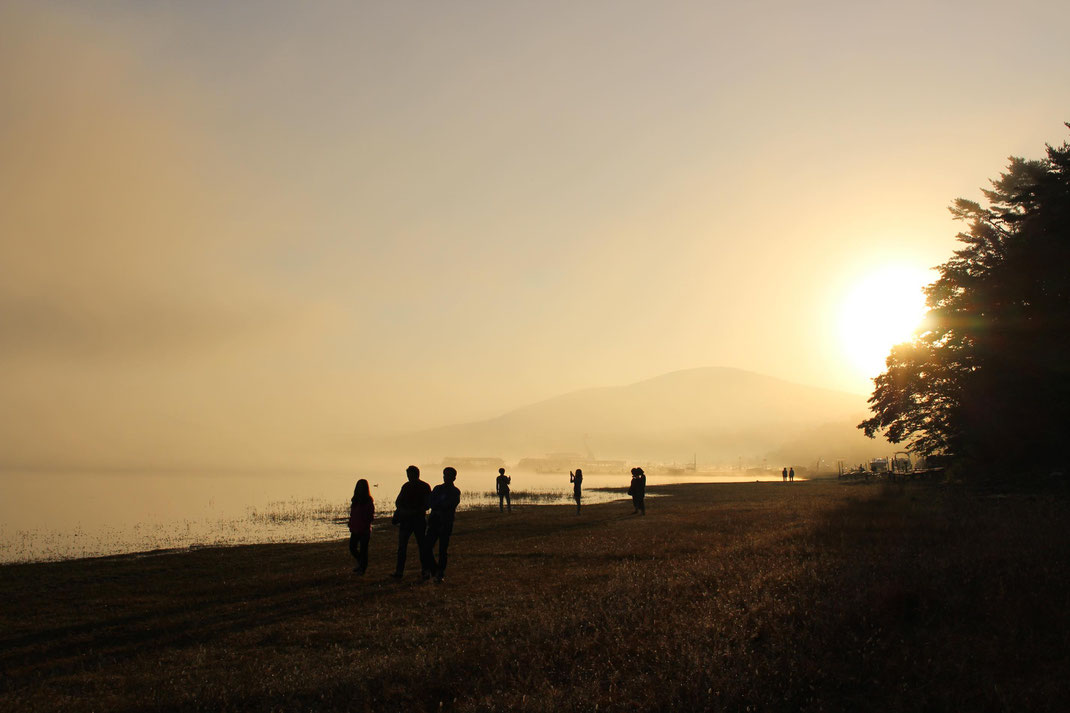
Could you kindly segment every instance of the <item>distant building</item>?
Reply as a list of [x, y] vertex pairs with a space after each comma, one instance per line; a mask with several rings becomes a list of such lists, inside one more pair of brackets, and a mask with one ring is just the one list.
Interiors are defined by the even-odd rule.
[[617, 474], [627, 472], [627, 462], [623, 460], [611, 460], [586, 458], [574, 453], [552, 453], [540, 458], [522, 458], [517, 465], [517, 470], [532, 471], [539, 473], [565, 473], [579, 468], [588, 474]]
[[612, 474], [618, 474], [627, 472], [627, 462], [623, 460], [593, 460], [587, 459], [580, 462], [577, 466], [582, 469], [585, 473]]
[[505, 462], [503, 459], [494, 457], [445, 457], [442, 462], [442, 466], [451, 466], [459, 470], [491, 470], [496, 471], [500, 468], [505, 466]]
[[575, 469], [578, 459], [548, 456], [541, 458], [522, 458], [517, 465], [517, 470], [532, 471], [539, 473], [565, 473]]

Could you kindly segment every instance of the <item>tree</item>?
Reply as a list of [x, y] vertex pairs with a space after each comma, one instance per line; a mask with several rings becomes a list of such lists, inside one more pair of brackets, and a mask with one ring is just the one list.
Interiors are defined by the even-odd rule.
[[1046, 470], [1064, 462], [1070, 416], [1070, 144], [1047, 148], [1047, 157], [1038, 161], [1011, 157], [1009, 167], [984, 193], [988, 207], [960, 198], [949, 208], [955, 218], [969, 225], [957, 238], [965, 245], [938, 269], [940, 277], [925, 289], [929, 312], [923, 328], [910, 342], [893, 347], [869, 401], [873, 416], [858, 425], [870, 438], [883, 431], [891, 443], [907, 442], [907, 448], [922, 455], [946, 454], [987, 471]]

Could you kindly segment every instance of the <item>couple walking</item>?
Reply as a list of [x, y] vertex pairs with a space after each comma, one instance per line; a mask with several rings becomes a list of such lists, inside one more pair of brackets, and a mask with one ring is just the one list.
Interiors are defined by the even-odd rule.
[[786, 467], [782, 469], [782, 478], [784, 482], [793, 482], [794, 478], [794, 469], [792, 466], [790, 469]]
[[646, 477], [642, 467], [636, 467], [631, 469], [631, 474], [632, 478], [627, 492], [632, 497], [634, 509], [632, 514], [637, 514], [645, 515], [645, 497]]
[[[447, 560], [448, 546], [453, 527], [456, 509], [460, 499], [460, 490], [453, 484], [458, 474], [452, 466], [443, 469], [443, 482], [432, 490], [428, 484], [421, 480], [419, 468], [411, 464], [406, 470], [408, 481], [402, 487], [396, 500], [395, 524], [399, 526], [399, 534], [396, 569], [392, 576], [399, 579], [403, 576], [410, 536], [415, 536], [420, 558], [422, 578], [426, 580], [433, 576], [439, 581], [443, 581]], [[436, 562], [434, 555], [434, 544], [439, 543], [439, 556]], [[430, 509], [430, 515], [425, 521], [425, 513]]]

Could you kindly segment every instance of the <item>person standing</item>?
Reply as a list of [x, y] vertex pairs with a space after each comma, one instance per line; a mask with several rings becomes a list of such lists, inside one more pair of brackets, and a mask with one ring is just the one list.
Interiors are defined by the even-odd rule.
[[632, 478], [628, 492], [632, 496], [634, 509], [633, 514], [638, 513], [645, 516], [645, 493], [646, 477], [642, 467], [636, 467], [631, 470]]
[[788, 470], [785, 466], [782, 471], [782, 478], [784, 482], [787, 482], [788, 476]]
[[503, 509], [503, 501], [509, 512], [511, 512], [511, 504], [510, 489], [511, 477], [505, 474], [505, 468], [499, 468], [499, 474], [496, 479], [496, 487], [499, 500], [499, 505], [500, 513]]
[[419, 468], [411, 464], [406, 471], [408, 481], [402, 487], [396, 500], [395, 524], [399, 525], [399, 535], [396, 571], [392, 576], [399, 579], [403, 576], [407, 553], [409, 536], [415, 535], [424, 579], [430, 578], [431, 567], [426, 544], [426, 521], [425, 514], [430, 505], [431, 488], [427, 483], [421, 480]]
[[577, 510], [577, 514], [580, 514], [581, 501], [582, 497], [582, 481], [583, 477], [582, 470], [577, 468], [575, 472], [570, 471], [570, 483], [573, 483], [574, 487], [574, 499], [576, 503]]
[[356, 483], [352, 499], [348, 526], [351, 534], [349, 545], [350, 552], [356, 561], [356, 566], [353, 571], [360, 575], [365, 573], [368, 563], [368, 550], [370, 538], [371, 526], [374, 516], [374, 501], [370, 493], [369, 485], [367, 479], [359, 479]]
[[[453, 484], [457, 475], [455, 468], [447, 467], [443, 471], [443, 483], [435, 487], [431, 493], [427, 535], [427, 549], [432, 568], [432, 572], [438, 582], [443, 581], [447, 560], [447, 551], [455, 517], [455, 512], [460, 500], [460, 490]], [[434, 544], [439, 542], [439, 555], [436, 562], [434, 555]]]
[[789, 470], [788, 475], [789, 482], [793, 482], [794, 478], [794, 469], [792, 466]]

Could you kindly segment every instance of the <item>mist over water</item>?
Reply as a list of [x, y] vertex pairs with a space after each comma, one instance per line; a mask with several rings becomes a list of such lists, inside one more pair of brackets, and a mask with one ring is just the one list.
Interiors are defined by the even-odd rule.
[[[259, 543], [323, 541], [347, 537], [348, 504], [357, 478], [368, 478], [379, 517], [393, 513], [395, 497], [406, 479], [403, 465], [395, 469], [250, 472], [0, 472], [4, 496], [0, 501], [0, 563], [67, 559], [175, 549]], [[571, 488], [567, 474], [543, 474], [509, 470], [513, 493], [538, 495], [537, 504], [571, 503]], [[498, 506], [493, 494], [496, 471], [461, 471], [456, 482], [462, 493], [461, 509]], [[625, 498], [623, 492], [606, 492], [601, 488], [627, 488], [628, 474], [584, 474], [584, 504], [591, 504]], [[648, 485], [684, 482], [779, 480], [779, 475], [720, 475], [693, 472], [649, 477]], [[421, 478], [433, 486], [441, 482], [441, 467], [421, 467]], [[393, 537], [386, 520], [382, 520], [378, 537]], [[520, 497], [514, 500], [513, 507], [532, 507]]]

